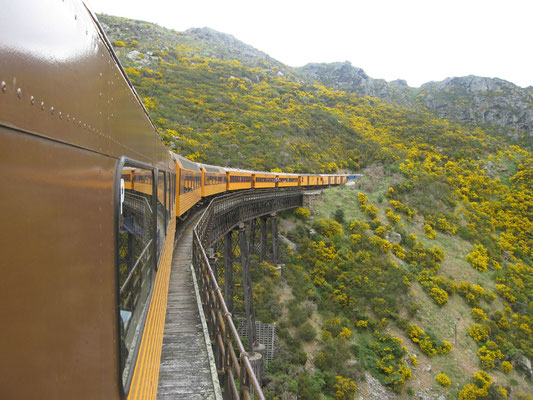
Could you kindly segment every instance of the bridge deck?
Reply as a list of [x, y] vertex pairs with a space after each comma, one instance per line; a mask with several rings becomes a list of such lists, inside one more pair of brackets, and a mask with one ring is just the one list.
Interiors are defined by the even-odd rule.
[[192, 277], [191, 267], [192, 239], [192, 225], [183, 234], [174, 251], [170, 281], [159, 377], [157, 399], [218, 399], [220, 391], [216, 371], [213, 376], [207, 345]]

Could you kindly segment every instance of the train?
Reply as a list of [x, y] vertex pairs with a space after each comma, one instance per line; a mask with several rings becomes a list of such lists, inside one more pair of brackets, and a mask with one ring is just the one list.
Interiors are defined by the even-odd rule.
[[0, 399], [150, 399], [156, 397], [168, 283], [176, 226], [192, 209], [216, 196], [240, 190], [288, 190], [299, 187], [318, 188], [345, 183], [349, 176], [342, 174], [306, 174], [252, 171], [193, 162], [167, 149], [117, 57], [96, 16], [82, 0], [23, 0], [3, 3], [0, 30], [0, 161], [3, 173], [2, 195], [0, 199], [2, 214], [2, 276], [0, 282], [3, 328], [0, 334]]
[[[176, 214], [179, 219], [187, 215], [191, 208], [217, 195], [237, 190], [245, 190], [301, 187], [316, 188], [347, 183], [348, 175], [342, 174], [317, 175], [274, 172], [255, 171], [223, 167], [193, 162], [175, 153], [169, 152], [175, 163], [177, 172], [174, 178], [179, 189], [176, 193], [175, 202], [177, 206]], [[136, 172], [131, 168], [125, 168], [121, 175], [122, 185], [126, 190], [144, 193], [151, 193], [152, 188], [146, 186], [145, 172]]]

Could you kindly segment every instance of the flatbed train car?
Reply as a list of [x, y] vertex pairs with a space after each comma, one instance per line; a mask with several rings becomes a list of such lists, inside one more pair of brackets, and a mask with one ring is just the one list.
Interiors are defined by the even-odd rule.
[[2, 242], [2, 278], [0, 284], [3, 324], [0, 340], [0, 397], [28, 399], [155, 399], [165, 313], [162, 298], [166, 294], [177, 219], [202, 201], [217, 195], [238, 190], [321, 186], [335, 184], [321, 176], [249, 171], [198, 164], [167, 150], [127, 76], [95, 16], [81, 0], [47, 2], [45, 7], [41, 0], [7, 1], [3, 6], [0, 33], [0, 158], [4, 174], [3, 189], [6, 196], [0, 196], [3, 231], [7, 233]]

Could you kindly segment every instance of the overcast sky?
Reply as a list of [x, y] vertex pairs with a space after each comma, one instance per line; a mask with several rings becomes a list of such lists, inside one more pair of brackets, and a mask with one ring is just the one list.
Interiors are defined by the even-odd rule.
[[208, 27], [227, 33], [290, 66], [301, 66], [311, 62], [350, 61], [354, 66], [363, 68], [369, 76], [388, 80], [405, 79], [411, 87], [430, 81], [437, 81], [453, 76], [473, 75], [502, 78], [523, 87], [533, 85], [533, 0], [319, 0], [186, 0], [87, 0], [93, 11], [147, 21], [180, 31], [193, 27]]

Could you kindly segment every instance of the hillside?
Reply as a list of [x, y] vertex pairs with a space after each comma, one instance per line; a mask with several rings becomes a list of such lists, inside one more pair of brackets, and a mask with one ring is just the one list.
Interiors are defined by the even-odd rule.
[[[527, 123], [527, 96], [512, 100], [505, 94], [515, 88], [502, 81], [469, 77], [421, 87], [424, 95], [400, 82], [374, 82], [364, 72], [344, 63], [335, 64], [338, 70], [326, 80], [327, 64], [304, 72], [291, 69], [231, 37], [204, 29], [178, 33], [144, 22], [101, 16], [102, 21], [128, 74], [167, 145], [191, 159], [246, 168], [308, 172], [358, 171], [365, 176], [354, 185], [331, 189], [312, 207], [285, 214], [280, 228], [293, 246], [284, 250], [281, 278], [275, 268], [252, 257], [255, 307], [259, 320], [276, 323], [280, 344], [277, 358], [268, 368], [265, 391], [268, 398], [305, 399], [395, 399], [526, 399], [532, 397], [533, 317], [533, 156], [523, 133], [499, 132], [492, 128], [466, 124], [452, 114], [466, 112], [460, 103], [482, 104], [471, 96], [492, 96], [494, 103], [514, 110], [524, 106]], [[349, 89], [364, 86], [376, 97]], [[452, 120], [437, 116], [424, 101]]]
[[353, 66], [348, 62], [343, 63], [309, 64], [297, 70], [310, 79], [319, 81], [333, 88], [365, 96], [378, 97], [392, 103], [418, 110], [424, 109], [444, 118], [454, 119], [462, 123], [478, 124], [498, 132], [504, 136], [531, 146], [533, 142], [533, 87], [522, 88], [501, 79], [472, 76], [446, 79], [440, 82], [429, 82], [418, 88], [408, 87], [405, 81], [398, 80], [391, 82], [371, 78], [361, 69]]
[[[100, 19], [109, 35], [115, 40], [128, 42], [134, 40], [146, 50], [148, 57], [143, 61], [142, 65], [151, 65], [152, 59], [151, 50], [156, 49], [162, 51], [178, 46], [186, 46], [189, 55], [226, 61], [236, 60], [244, 66], [251, 68], [260, 68], [262, 72], [275, 77], [290, 77], [293, 82], [311, 84], [316, 81], [330, 88], [360, 95], [380, 98], [390, 104], [430, 113], [473, 126], [478, 125], [516, 143], [533, 147], [533, 87], [522, 88], [501, 79], [471, 76], [447, 79], [441, 82], [429, 82], [418, 88], [409, 87], [405, 81], [399, 80], [388, 82], [384, 80], [371, 78], [362, 69], [352, 66], [349, 62], [327, 63], [312, 63], [300, 68], [294, 68], [287, 66], [264, 53], [238, 40], [232, 36], [207, 28], [193, 28], [180, 33], [141, 21], [126, 20], [101, 14]], [[135, 53], [129, 57], [135, 58]]]

